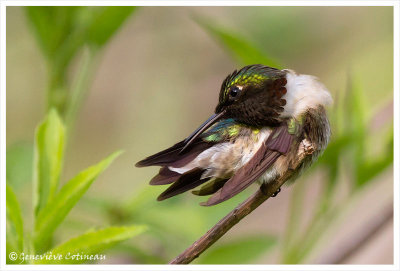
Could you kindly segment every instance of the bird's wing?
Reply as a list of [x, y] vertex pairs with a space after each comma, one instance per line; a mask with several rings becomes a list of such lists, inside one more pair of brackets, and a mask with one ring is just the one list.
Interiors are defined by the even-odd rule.
[[232, 139], [239, 134], [240, 126], [232, 119], [225, 119], [218, 122], [206, 131], [191, 144], [191, 146], [182, 153], [181, 151], [185, 146], [184, 139], [171, 147], [150, 156], [136, 163], [136, 167], [159, 166], [163, 166], [180, 167], [188, 163], [203, 151], [211, 147], [216, 144], [231, 140]]
[[230, 141], [232, 140], [240, 134], [244, 127], [248, 127], [238, 123], [235, 120], [230, 118], [231, 119], [224, 119], [219, 121], [208, 130], [204, 132], [201, 136], [202, 140], [207, 142], [220, 143]]
[[[153, 155], [137, 163], [136, 166], [140, 167], [151, 166], [161, 166], [159, 173], [150, 182], [151, 185], [158, 185], [173, 184], [157, 198], [163, 200], [194, 188], [210, 180], [210, 178], [202, 178], [205, 169], [201, 168], [194, 168], [183, 173], [172, 171], [168, 167], [182, 167], [189, 163], [205, 150], [217, 144], [230, 141], [241, 134], [244, 130], [248, 131], [248, 129], [242, 129], [244, 125], [240, 125], [231, 119], [226, 119], [218, 122], [202, 134], [185, 152], [181, 153], [182, 148], [185, 146], [184, 140], [167, 149]], [[206, 195], [214, 193], [204, 205], [208, 206], [217, 204], [230, 198], [242, 191], [261, 176], [277, 159], [281, 155], [285, 155], [288, 151], [292, 141], [293, 135], [289, 133], [287, 125], [283, 124], [275, 129], [248, 163], [238, 170], [234, 176], [229, 179], [220, 179], [214, 184], [209, 185], [195, 194]]]
[[238, 170], [235, 175], [228, 180], [225, 184], [204, 203], [201, 205], [208, 206], [217, 204], [229, 199], [245, 189], [247, 187], [263, 175], [273, 163], [277, 160], [279, 156], [287, 154], [292, 143], [293, 139], [293, 135], [289, 133], [287, 124], [283, 124], [275, 129], [248, 163]]
[[[158, 200], [162, 200], [184, 192], [202, 184], [211, 178], [202, 178], [205, 169], [201, 168], [195, 168], [189, 171], [182, 173], [178, 173], [169, 169], [169, 167], [182, 167], [189, 163], [205, 150], [217, 144], [231, 140], [240, 133], [240, 126], [231, 119], [226, 119], [218, 122], [206, 131], [192, 143], [190, 147], [183, 152], [180, 151], [186, 146], [184, 140], [176, 144], [171, 147], [146, 158], [140, 161], [136, 164], [137, 167], [156, 166], [160, 166], [162, 167], [159, 172], [150, 182], [151, 185], [163, 185], [173, 183], [166, 191], [159, 196]], [[214, 186], [215, 191], [220, 187]], [[208, 193], [210, 193], [210, 188], [207, 189]]]

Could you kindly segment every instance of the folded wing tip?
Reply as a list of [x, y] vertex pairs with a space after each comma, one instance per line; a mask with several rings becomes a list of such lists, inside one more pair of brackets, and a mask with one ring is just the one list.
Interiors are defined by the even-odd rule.
[[195, 195], [199, 196], [200, 194], [200, 190], [194, 190], [190, 192], [194, 195]]
[[139, 168], [144, 167], [146, 166], [143, 164], [143, 160], [142, 160], [136, 163], [135, 164], [134, 166]]
[[169, 192], [164, 191], [164, 192], [160, 194], [157, 198], [157, 201], [161, 201], [165, 200], [174, 196], [174, 195], [167, 193]]
[[170, 170], [169, 169], [168, 167], [162, 167], [157, 175], [152, 178], [149, 184], [152, 185], [163, 185], [170, 184], [178, 180], [181, 175], [181, 174], [178, 173]]
[[205, 202], [200, 203], [201, 206], [212, 206], [222, 202], [223, 201], [224, 201], [221, 197], [222, 188], [221, 188], [210, 197], [209, 197], [207, 201]]
[[201, 206], [208, 207], [216, 205], [222, 202], [224, 200], [211, 200], [210, 202], [210, 200], [212, 197], [207, 201], [205, 202], [201, 202], [199, 205]]

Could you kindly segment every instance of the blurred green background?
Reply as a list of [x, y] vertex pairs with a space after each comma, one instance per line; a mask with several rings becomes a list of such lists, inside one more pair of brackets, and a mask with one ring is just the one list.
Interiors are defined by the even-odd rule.
[[[318, 76], [331, 92], [336, 104], [329, 110], [334, 133], [331, 146], [317, 164], [294, 185], [283, 189], [277, 198], [270, 199], [236, 226], [194, 263], [247, 263], [268, 264], [291, 263], [314, 263], [393, 264], [393, 227], [390, 219], [370, 238], [349, 255], [335, 262], [330, 256], [369, 224], [376, 215], [392, 209], [393, 191], [392, 161], [393, 157], [393, 7], [145, 7], [115, 12], [99, 18], [87, 32], [80, 32], [80, 26], [93, 19], [88, 15], [103, 7], [79, 8], [68, 17], [66, 10], [49, 11], [48, 21], [55, 20], [54, 28], [41, 33], [59, 34], [60, 46], [51, 51], [40, 43], [40, 32], [34, 18], [36, 10], [7, 6], [7, 182], [13, 189], [20, 204], [27, 237], [33, 226], [32, 201], [32, 168], [35, 127], [45, 118], [49, 103], [57, 107], [67, 126], [67, 136], [61, 185], [81, 171], [119, 149], [125, 150], [94, 183], [56, 231], [51, 241], [54, 246], [89, 229], [113, 225], [142, 224], [149, 230], [106, 251], [107, 259], [101, 263], [165, 263], [176, 256], [255, 190], [256, 186], [227, 202], [214, 207], [200, 207], [198, 203], [205, 200], [188, 193], [164, 202], [156, 202], [156, 196], [166, 187], [149, 187], [148, 182], [159, 169], [134, 167], [135, 162], [184, 138], [214, 111], [221, 83], [226, 75], [245, 64], [263, 63]], [[54, 68], [63, 45], [80, 40], [78, 35], [100, 37], [92, 43], [79, 43], [68, 53], [72, 55], [60, 71]], [[112, 17], [126, 16], [111, 37], [102, 37], [102, 32], [115, 22]], [[71, 95], [72, 89], [79, 90], [72, 110], [65, 109], [63, 95]], [[63, 91], [51, 91], [52, 87]]]

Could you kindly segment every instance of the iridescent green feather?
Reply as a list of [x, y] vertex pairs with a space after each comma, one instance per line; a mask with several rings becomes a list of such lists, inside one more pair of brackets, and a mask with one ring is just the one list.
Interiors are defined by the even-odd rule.
[[263, 74], [255, 73], [256, 72], [250, 70], [242, 74], [238, 74], [227, 86], [228, 88], [232, 86], [233, 85], [241, 85], [254, 84], [258, 84], [269, 78], [267, 75]]
[[288, 128], [288, 132], [291, 134], [298, 134], [298, 133], [300, 130], [303, 123], [303, 121], [302, 117], [296, 119], [294, 118], [290, 118], [287, 122]]
[[225, 95], [233, 85], [239, 85], [243, 86], [248, 85], [257, 85], [262, 83], [269, 79], [273, 79], [279, 77], [281, 73], [281, 71], [277, 69], [260, 65], [251, 65], [243, 68], [237, 72], [235, 72], [228, 77], [229, 81], [225, 85]]
[[219, 122], [213, 126], [206, 132], [202, 135], [203, 140], [209, 142], [216, 142], [232, 140], [239, 136], [245, 129], [248, 133], [248, 130], [250, 127], [254, 134], [258, 134], [259, 130], [259, 129], [251, 127], [246, 125], [240, 124], [236, 122], [232, 119], [227, 119]]

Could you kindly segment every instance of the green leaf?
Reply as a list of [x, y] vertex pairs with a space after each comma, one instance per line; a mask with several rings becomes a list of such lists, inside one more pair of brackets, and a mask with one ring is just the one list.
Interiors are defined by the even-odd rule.
[[[90, 231], [77, 237], [71, 239], [48, 252], [44, 255], [62, 255], [62, 259], [58, 260], [47, 258], [49, 259], [44, 258], [35, 262], [37, 264], [77, 264], [100, 259], [98, 254], [110, 247], [120, 242], [131, 238], [140, 234], [146, 230], [146, 226], [136, 225], [137, 226], [111, 227], [95, 231]], [[80, 254], [82, 257], [74, 259], [71, 256]], [[93, 259], [89, 259], [91, 255]]]
[[19, 142], [14, 144], [7, 148], [6, 157], [6, 177], [8, 184], [9, 184], [16, 189], [19, 187], [32, 180], [32, 174], [33, 152], [33, 143], [27, 142]]
[[334, 135], [338, 137], [342, 136], [343, 134], [346, 130], [345, 124], [348, 117], [345, 113], [349, 111], [347, 110], [346, 109], [346, 104], [345, 95], [347, 91], [347, 89], [338, 89], [338, 90], [333, 96], [334, 101], [333, 102], [333, 106], [330, 108], [329, 113], [331, 126], [334, 130]]
[[137, 7], [132, 7], [126, 6], [118, 7], [114, 6], [114, 7], [100, 7], [93, 10], [94, 14], [88, 31], [88, 38], [89, 42], [99, 47], [104, 45], [111, 37], [120, 27], [129, 16], [135, 11]]
[[19, 252], [23, 251], [24, 240], [23, 225], [23, 221], [20, 207], [16, 196], [11, 187], [7, 183], [6, 185], [6, 204], [7, 216], [7, 220], [12, 227], [13, 229], [11, 232], [15, 233], [17, 242], [16, 248], [17, 248]]
[[349, 81], [348, 85], [349, 90], [347, 94], [347, 102], [345, 106], [346, 115], [350, 117], [349, 121], [347, 123], [347, 130], [352, 138], [352, 143], [354, 147], [354, 151], [353, 160], [355, 164], [355, 174], [354, 178], [355, 182], [355, 187], [357, 187], [357, 181], [366, 157], [366, 138], [367, 132], [366, 107], [364, 99], [364, 94], [361, 87], [359, 80], [356, 79], [355, 76], [349, 76]]
[[53, 7], [49, 6], [31, 6], [26, 8], [27, 17], [30, 21], [39, 44], [49, 64], [50, 79], [51, 85], [60, 84], [65, 80], [67, 67], [74, 56], [84, 43], [86, 36], [88, 22], [81, 19], [88, 13], [88, 7], [70, 6], [66, 7], [62, 6]]
[[[51, 7], [47, 6], [43, 7], [31, 6], [33, 7], [26, 7], [26, 14], [41, 49], [47, 61], [48, 67], [48, 98], [47, 96], [48, 108], [56, 107], [59, 113], [63, 116], [68, 109], [71, 93], [68, 89], [68, 70], [71, 62], [81, 49], [88, 45], [93, 45], [89, 49], [97, 49], [105, 44], [121, 25], [125, 20], [135, 9], [135, 7], [79, 7], [67, 6]], [[94, 55], [98, 50], [92, 50]]]
[[7, 235], [6, 242], [6, 263], [9, 264], [15, 264], [19, 262], [20, 261], [16, 262], [10, 259], [9, 255], [13, 252], [16, 252], [17, 250], [12, 243], [11, 241], [10, 243], [10, 239], [8, 231], [7, 230], [6, 237]]
[[[347, 105], [348, 109], [346, 110], [352, 115], [350, 115], [354, 123], [349, 123], [353, 129], [354, 135], [360, 139], [365, 139], [365, 131], [367, 127], [367, 107], [364, 98], [365, 93], [364, 93], [360, 84], [359, 80], [353, 78], [351, 82], [350, 90], [349, 97], [350, 95], [349, 102]], [[360, 144], [366, 143], [362, 140]]]
[[373, 158], [369, 159], [366, 154], [367, 146], [367, 138], [370, 134], [368, 131], [368, 112], [366, 103], [364, 99], [365, 96], [359, 80], [358, 79], [350, 76], [348, 99], [346, 106], [347, 115], [351, 117], [349, 123], [348, 132], [352, 138], [352, 144], [354, 145], [353, 160], [355, 162], [354, 185], [354, 189], [359, 189], [372, 180], [381, 172], [387, 168], [393, 161], [393, 136], [393, 132], [391, 132], [391, 137], [388, 142], [389, 148], [381, 155], [377, 155]]
[[85, 7], [72, 6], [66, 7], [60, 6], [56, 7], [44, 6], [28, 6], [26, 9], [27, 17], [30, 21], [39, 44], [45, 56], [51, 61], [68, 40], [70, 35], [73, 33], [74, 23], [78, 11]]
[[195, 21], [209, 33], [213, 37], [228, 50], [232, 57], [242, 65], [258, 64], [262, 64], [273, 67], [279, 68], [281, 65], [263, 52], [253, 44], [245, 38], [241, 36], [215, 24], [208, 21], [203, 18], [196, 17]]
[[240, 264], [251, 263], [272, 248], [276, 243], [276, 238], [268, 236], [254, 236], [252, 237], [248, 237], [243, 239], [230, 242], [219, 246], [206, 252], [199, 259], [199, 263], [204, 264]]
[[48, 201], [52, 199], [57, 190], [63, 161], [65, 134], [65, 129], [63, 124], [55, 109], [51, 109], [46, 118], [37, 128], [36, 132], [34, 152], [34, 201], [35, 215], [37, 216], [40, 210], [44, 208]]
[[100, 173], [102, 173], [121, 152], [119, 150], [97, 164], [81, 172], [65, 184], [55, 196], [38, 215], [35, 226], [34, 241], [34, 246], [39, 251], [41, 247], [41, 243], [46, 243], [46, 241], [50, 239], [53, 233], [58, 226], [64, 219], [70, 211], [88, 189]]
[[67, 107], [68, 97], [68, 79], [67, 77], [69, 65], [77, 53], [83, 46], [87, 36], [88, 21], [86, 20], [88, 11], [88, 7], [69, 6], [68, 7], [62, 6], [55, 7], [45, 6], [32, 6], [26, 8], [26, 13], [32, 27], [39, 45], [47, 61], [48, 75], [48, 95], [47, 100], [48, 104], [48, 108], [55, 107], [58, 109], [59, 113], [63, 115]]
[[334, 186], [338, 180], [337, 177], [339, 172], [339, 168], [340, 162], [343, 159], [344, 153], [347, 149], [352, 143], [352, 137], [346, 134], [333, 139], [329, 144], [321, 157], [319, 158], [318, 163], [324, 164], [325, 168], [326, 166], [329, 171], [329, 175], [328, 173], [329, 178], [327, 178], [328, 184], [327, 189], [332, 190]]
[[388, 167], [393, 163], [393, 129], [391, 129], [388, 140], [386, 144], [386, 147], [382, 154], [370, 160], [364, 161], [364, 163], [359, 166], [359, 171], [357, 175], [357, 179], [356, 182], [357, 188], [361, 187], [368, 183], [381, 173]]

